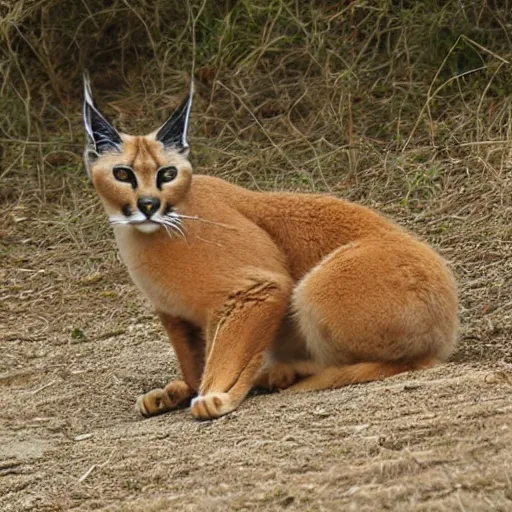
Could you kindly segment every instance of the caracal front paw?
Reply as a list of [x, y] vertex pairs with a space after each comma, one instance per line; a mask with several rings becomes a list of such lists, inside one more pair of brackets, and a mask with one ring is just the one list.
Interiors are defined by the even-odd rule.
[[194, 418], [198, 420], [209, 420], [218, 418], [223, 415], [228, 414], [236, 408], [238, 404], [234, 403], [229, 394], [220, 392], [212, 392], [197, 396], [191, 401], [191, 411]]
[[184, 381], [178, 380], [169, 383], [164, 389], [156, 388], [138, 397], [136, 403], [136, 409], [143, 417], [148, 417], [164, 413], [176, 409], [189, 401], [193, 393], [190, 387]]

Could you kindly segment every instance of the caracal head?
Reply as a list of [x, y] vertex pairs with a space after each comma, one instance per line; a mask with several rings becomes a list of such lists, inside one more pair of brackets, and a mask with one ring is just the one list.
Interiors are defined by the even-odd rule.
[[88, 78], [84, 74], [84, 120], [88, 141], [84, 155], [87, 172], [104, 205], [111, 224], [120, 225], [146, 233], [156, 232], [163, 227], [167, 229], [179, 224], [179, 206], [185, 201], [191, 183], [192, 168], [188, 159], [189, 147], [187, 140], [187, 132], [192, 103], [193, 89], [192, 85], [189, 95], [165, 123], [157, 130], [146, 136], [135, 136], [119, 133], [100, 112], [94, 103]]

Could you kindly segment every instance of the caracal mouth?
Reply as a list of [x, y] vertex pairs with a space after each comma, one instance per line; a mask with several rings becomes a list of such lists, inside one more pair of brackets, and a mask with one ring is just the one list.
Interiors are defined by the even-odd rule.
[[153, 233], [159, 230], [161, 226], [161, 224], [148, 220], [146, 221], [131, 223], [132, 227], [133, 226], [139, 231], [143, 233]]

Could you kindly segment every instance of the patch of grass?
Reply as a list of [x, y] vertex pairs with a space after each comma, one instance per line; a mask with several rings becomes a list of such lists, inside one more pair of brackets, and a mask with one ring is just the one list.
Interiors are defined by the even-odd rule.
[[76, 327], [71, 331], [71, 338], [74, 340], [82, 340], [86, 338], [86, 336], [85, 334], [80, 328]]
[[[509, 63], [512, 53], [507, 26], [512, 10], [509, 6], [481, 1], [465, 5], [455, 1], [398, 2], [389, 0], [375, 5], [357, 0], [345, 6], [331, 6], [322, 2], [304, 3], [289, 0], [164, 3], [111, 1], [108, 5], [98, 0], [87, 2], [44, 0], [37, 3], [27, 0], [2, 8], [0, 74], [3, 80], [0, 133], [8, 148], [4, 157], [3, 174], [17, 173], [20, 163], [8, 167], [19, 156], [31, 166], [37, 161], [43, 172], [57, 172], [69, 162], [78, 168], [82, 136], [80, 110], [82, 69], [89, 68], [100, 103], [122, 129], [142, 131], [154, 128], [180, 100], [196, 59], [194, 74], [198, 84], [193, 131], [199, 164], [210, 167], [216, 160], [223, 174], [237, 174], [240, 169], [232, 155], [259, 155], [259, 163], [264, 166], [263, 156], [269, 154], [275, 166], [295, 174], [302, 167], [318, 181], [339, 176], [339, 167], [361, 172], [361, 155], [369, 145], [379, 144], [402, 151], [419, 145], [450, 146], [471, 145], [480, 140], [503, 139], [508, 132], [512, 79]], [[327, 162], [324, 156], [338, 150]]]

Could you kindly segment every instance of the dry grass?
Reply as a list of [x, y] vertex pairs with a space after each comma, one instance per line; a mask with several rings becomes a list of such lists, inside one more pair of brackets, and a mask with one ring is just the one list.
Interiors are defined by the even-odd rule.
[[[508, 440], [506, 402], [512, 353], [511, 171], [512, 59], [511, 2], [396, 2], [256, 1], [194, 2], [25, 0], [0, 3], [0, 182], [1, 334], [3, 349], [0, 374], [7, 424], [23, 442], [32, 430], [56, 451], [21, 468], [0, 490], [2, 510], [66, 510], [73, 506], [132, 510], [113, 503], [107, 487], [117, 478], [105, 465], [105, 488], [94, 472], [79, 486], [75, 481], [93, 465], [107, 460], [118, 436], [126, 430], [149, 440], [149, 448], [135, 441], [137, 464], [111, 459], [124, 480], [122, 498], [133, 500], [142, 492], [140, 510], [167, 510], [170, 502], [224, 511], [227, 502], [218, 494], [193, 501], [162, 483], [167, 470], [193, 490], [194, 482], [175, 467], [155, 466], [152, 470], [167, 493], [162, 498], [143, 474], [159, 454], [159, 439], [149, 436], [153, 428], [164, 431], [171, 419], [132, 424], [131, 405], [136, 394], [167, 379], [169, 365], [175, 369], [158, 326], [119, 263], [110, 231], [82, 168], [81, 73], [86, 66], [91, 72], [97, 99], [119, 128], [147, 132], [161, 122], [181, 98], [193, 68], [197, 89], [191, 133], [192, 159], [196, 171], [217, 175], [253, 188], [328, 191], [381, 209], [430, 241], [450, 260], [460, 280], [462, 331], [455, 367], [424, 377], [440, 383], [417, 398], [431, 401], [441, 430], [426, 435], [419, 449], [429, 452], [421, 469], [422, 483], [414, 480], [416, 464], [403, 445], [395, 449], [377, 444], [340, 444], [332, 455], [329, 435], [338, 435], [336, 424], [325, 428], [325, 439], [315, 439], [317, 422], [307, 412], [318, 405], [313, 396], [294, 401], [279, 419], [273, 415], [261, 420], [267, 401], [279, 410], [284, 400], [278, 396], [263, 399], [213, 431], [244, 444], [240, 429], [248, 428], [249, 443], [268, 472], [272, 470], [272, 450], [266, 451], [267, 436], [282, 438], [282, 429], [306, 430], [329, 457], [315, 466], [308, 450], [294, 459], [310, 477], [287, 480], [276, 470], [278, 484], [251, 487], [244, 477], [234, 477], [233, 497], [241, 510], [287, 507], [297, 509], [311, 505], [310, 484], [324, 490], [317, 501], [328, 507], [359, 503], [361, 511], [376, 502], [400, 510], [485, 509], [490, 504], [505, 511], [511, 496], [501, 456], [493, 449]], [[37, 484], [48, 497], [41, 507], [23, 499], [23, 483], [54, 472], [51, 485]], [[387, 386], [351, 392], [378, 417]], [[205, 430], [196, 441], [186, 415], [180, 413], [172, 428], [200, 450], [210, 442]], [[86, 429], [104, 437], [98, 448], [82, 452], [68, 441]], [[495, 392], [479, 391], [480, 366], [505, 377]], [[393, 436], [411, 436], [425, 424], [420, 414], [417, 425], [381, 422]], [[443, 390], [453, 373], [469, 385], [455, 388], [463, 413]], [[447, 429], [459, 424], [449, 464], [441, 461]], [[340, 395], [324, 395], [331, 416], [340, 406], [354, 420], [358, 413], [337, 401]], [[74, 471], [71, 499], [58, 491], [68, 471]], [[496, 408], [481, 410], [476, 405], [482, 392]], [[249, 430], [256, 417], [265, 426], [259, 434]], [[62, 396], [73, 418], [66, 418], [59, 409]], [[191, 457], [202, 480], [210, 473]], [[115, 394], [120, 410], [108, 408], [108, 398]], [[243, 465], [239, 455], [227, 450], [227, 459]], [[344, 474], [341, 488], [332, 468]], [[223, 452], [222, 436], [215, 449]]]
[[357, 1], [335, 6], [322, 2], [204, 2], [178, 3], [116, 0], [112, 2], [24, 1], [0, 6], [1, 62], [2, 87], [0, 129], [3, 150], [0, 171], [4, 209], [1, 248], [7, 267], [19, 265], [24, 246], [33, 247], [42, 268], [62, 260], [76, 266], [72, 278], [81, 278], [113, 261], [111, 240], [96, 198], [88, 185], [81, 163], [83, 133], [80, 115], [82, 68], [90, 68], [99, 101], [121, 129], [147, 131], [159, 124], [183, 93], [195, 58], [195, 79], [198, 84], [192, 130], [193, 162], [198, 172], [212, 173], [256, 188], [328, 191], [378, 207], [409, 224], [442, 249], [478, 296], [462, 314], [471, 324], [479, 307], [489, 313], [506, 310], [508, 283], [502, 268], [508, 259], [510, 232], [510, 120], [512, 105], [511, 73], [512, 49], [508, 27], [512, 7], [505, 3], [475, 2], [462, 7], [460, 2], [381, 2], [378, 7]]

